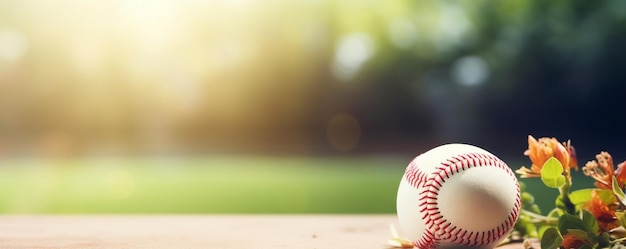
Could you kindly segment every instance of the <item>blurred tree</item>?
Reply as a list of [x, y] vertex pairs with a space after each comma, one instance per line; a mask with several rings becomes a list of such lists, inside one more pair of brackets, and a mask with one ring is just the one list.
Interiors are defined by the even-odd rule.
[[[87, 2], [64, 0], [51, 5], [36, 1], [0, 2], [0, 143], [16, 150], [33, 151], [32, 147], [62, 144], [64, 153], [90, 153], [94, 151], [169, 152], [197, 150], [219, 152], [328, 153], [410, 153], [445, 142], [462, 142], [478, 144], [499, 154], [521, 158], [526, 135], [555, 136], [561, 140], [572, 139], [580, 151], [581, 158], [591, 158], [599, 150], [611, 149], [615, 158], [626, 158], [616, 148], [621, 148], [626, 134], [621, 128], [626, 89], [625, 80], [626, 49], [622, 44], [626, 38], [626, 4], [619, 0], [587, 1], [477, 1], [467, 2], [441, 1], [424, 3], [412, 1], [221, 1], [201, 3], [193, 1], [165, 2], [148, 8], [135, 2]], [[357, 145], [346, 151], [333, 148], [328, 137], [330, 120], [343, 114], [361, 130]]]

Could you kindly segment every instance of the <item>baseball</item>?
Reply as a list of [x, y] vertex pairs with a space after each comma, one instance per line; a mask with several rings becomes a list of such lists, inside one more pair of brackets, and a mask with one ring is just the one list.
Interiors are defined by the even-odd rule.
[[501, 160], [486, 150], [468, 144], [447, 144], [432, 149], [418, 156], [410, 162], [400, 183], [397, 196], [397, 213], [400, 225], [405, 234], [417, 248], [494, 248], [509, 234], [517, 219], [521, 201], [518, 181], [511, 169]]

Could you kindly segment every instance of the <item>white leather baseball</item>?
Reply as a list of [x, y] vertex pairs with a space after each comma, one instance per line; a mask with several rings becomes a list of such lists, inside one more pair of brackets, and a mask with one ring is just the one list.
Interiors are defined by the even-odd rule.
[[432, 149], [416, 157], [407, 167], [398, 189], [397, 202], [397, 213], [400, 225], [407, 237], [419, 248], [493, 248], [508, 235], [517, 219], [521, 201], [518, 181], [511, 169], [500, 159], [483, 149], [468, 144], [447, 144]]

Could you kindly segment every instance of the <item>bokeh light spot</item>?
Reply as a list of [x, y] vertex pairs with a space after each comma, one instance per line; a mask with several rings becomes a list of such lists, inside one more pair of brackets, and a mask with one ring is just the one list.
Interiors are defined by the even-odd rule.
[[27, 40], [21, 33], [16, 30], [10, 29], [0, 30], [0, 60], [10, 61], [14, 61], [22, 57], [26, 51], [28, 46]]
[[372, 39], [369, 34], [361, 33], [352, 33], [354, 34], [349, 34], [341, 38], [338, 42], [335, 49], [335, 57], [332, 65], [332, 69], [335, 77], [341, 80], [347, 81], [353, 78], [358, 72], [366, 61], [372, 57], [375, 51], [374, 41]]
[[434, 37], [434, 44], [437, 49], [443, 52], [447, 52], [459, 46], [465, 45], [466, 46], [474, 42], [474, 37], [472, 37], [473, 33], [471, 32], [473, 27], [464, 9], [455, 4], [447, 3], [442, 2], [440, 5], [441, 11], [437, 28], [437, 32]]
[[329, 122], [327, 128], [327, 134], [329, 142], [332, 146], [334, 148], [341, 151], [349, 151], [353, 149], [359, 143], [361, 135], [361, 129], [359, 121], [353, 116], [349, 114], [345, 113], [340, 113], [332, 117]]
[[474, 86], [483, 83], [488, 79], [490, 74], [490, 70], [488, 66], [485, 61], [481, 58], [477, 56], [467, 56], [459, 59], [453, 64], [452, 69], [452, 75], [454, 79], [458, 84], [466, 86]]

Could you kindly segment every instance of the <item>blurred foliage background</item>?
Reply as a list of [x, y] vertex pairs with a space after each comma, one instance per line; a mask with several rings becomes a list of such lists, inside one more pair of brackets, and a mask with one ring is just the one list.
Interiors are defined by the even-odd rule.
[[[0, 2], [0, 141], [1, 171], [0, 211], [15, 212], [394, 212], [395, 189], [407, 163], [416, 155], [442, 143], [459, 142], [474, 144], [491, 151], [516, 168], [530, 163], [523, 155], [527, 135], [557, 137], [560, 141], [572, 140], [582, 164], [604, 149], [610, 152], [616, 161], [626, 160], [623, 126], [626, 88], [626, 2], [617, 0], [587, 1], [403, 1], [257, 0], [171, 1], [24, 0]], [[294, 195], [277, 190], [294, 188], [297, 182], [279, 182], [290, 179], [310, 179]], [[277, 186], [258, 193], [240, 186], [268, 186], [277, 181]], [[293, 203], [291, 208], [261, 203]], [[328, 176], [344, 176], [343, 180], [330, 181]], [[260, 173], [275, 172], [261, 179]]]

